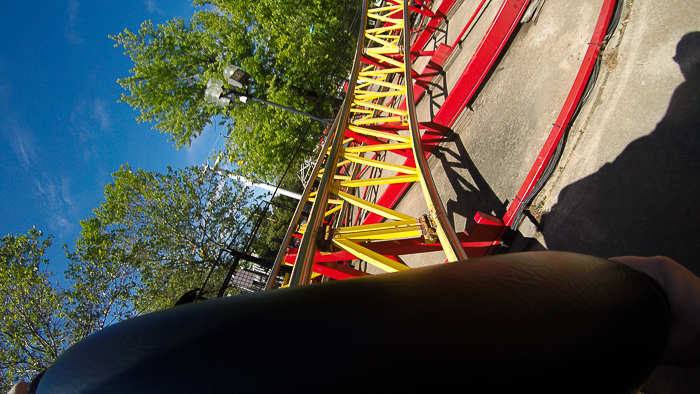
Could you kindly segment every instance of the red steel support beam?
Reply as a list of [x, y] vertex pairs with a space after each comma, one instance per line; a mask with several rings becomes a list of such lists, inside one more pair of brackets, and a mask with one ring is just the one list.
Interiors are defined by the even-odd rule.
[[328, 261], [324, 262], [319, 262], [317, 261], [314, 265], [314, 272], [337, 280], [347, 279], [355, 277], [365, 276], [370, 275], [365, 272], [346, 266], [333, 262]]
[[461, 112], [471, 100], [505, 46], [519, 22], [530, 0], [505, 0], [495, 18], [464, 71], [433, 120], [437, 123], [452, 126]]
[[415, 12], [428, 17], [433, 18], [437, 15], [434, 13], [429, 9], [422, 9], [418, 7], [410, 6], [409, 5], [409, 10], [413, 12]]
[[[494, 240], [500, 234], [503, 224], [501, 220], [490, 215], [482, 213], [477, 213], [465, 232], [458, 233], [458, 237], [469, 258], [484, 256], [494, 245]], [[386, 256], [397, 257], [403, 255], [432, 252], [442, 250], [441, 243], [425, 243], [422, 237], [408, 239], [360, 243], [359, 245]], [[340, 250], [332, 253], [325, 253], [317, 252], [315, 258], [316, 264], [357, 259], [354, 255], [348, 252]], [[289, 263], [293, 263], [296, 257], [297, 249], [290, 249], [284, 260]], [[321, 273], [315, 267], [315, 271]]]
[[[386, 142], [381, 141], [376, 138], [371, 137], [362, 135], [354, 132], [350, 130], [345, 130], [345, 138], [354, 138], [356, 141], [361, 142], [367, 145], [372, 145], [385, 144]], [[391, 150], [391, 152], [408, 158], [413, 154], [411, 152], [404, 149], [400, 150]]]
[[[431, 123], [442, 125], [447, 131], [453, 126], [459, 115], [467, 105], [506, 44], [530, 1], [528, 0], [505, 0], [475, 53], [442, 106]], [[391, 184], [378, 200], [377, 204], [388, 207], [394, 207], [398, 201], [408, 188], [408, 184]], [[377, 223], [383, 219], [380, 215], [370, 214], [362, 224]], [[423, 137], [423, 141], [435, 139], [435, 134], [425, 133]], [[429, 156], [434, 146], [425, 146], [426, 155]], [[409, 166], [415, 166], [414, 161], [409, 159], [402, 165]]]
[[[426, 65], [422, 72], [415, 76], [414, 90], [414, 101], [417, 102], [422, 95], [424, 93], [429, 82], [432, 81], [433, 77], [440, 73], [443, 65], [448, 55], [451, 51], [450, 47], [441, 43], [438, 48], [432, 56], [430, 60]], [[407, 106], [406, 99], [404, 99], [397, 109], [405, 111]]]
[[[548, 139], [542, 149], [522, 186], [508, 210], [503, 220], [478, 212], [470, 223], [466, 232], [459, 234], [460, 240], [469, 258], [491, 254], [505, 233], [505, 229], [510, 226], [522, 201], [530, 192], [541, 175], [569, 123], [589, 79], [605, 38], [605, 35], [617, 0], [605, 0], [604, 4], [586, 55], [569, 95]], [[509, 39], [528, 5], [529, 0], [506, 0], [502, 6], [484, 38], [450, 94], [432, 121], [421, 125], [432, 130], [424, 134], [423, 141], [429, 144], [426, 148], [426, 156], [429, 156], [435, 143], [429, 139], [442, 135], [453, 126], [458, 116], [472, 98]], [[388, 256], [403, 254], [422, 253], [443, 249], [439, 244], [422, 244], [422, 238], [417, 239], [368, 243], [364, 246]], [[359, 275], [350, 268], [331, 262], [351, 259], [355, 257], [344, 251], [327, 254], [316, 253], [318, 272], [325, 270], [332, 277], [349, 277]], [[406, 190], [409, 184], [391, 184], [376, 203], [384, 206], [393, 207]], [[380, 215], [370, 214], [362, 224], [378, 223], [381, 219]], [[293, 260], [297, 250], [290, 249], [286, 258]], [[412, 159], [408, 158], [403, 165], [416, 166]], [[440, 5], [453, 5], [455, 0], [446, 0]], [[382, 125], [375, 128], [383, 129]]]
[[443, 0], [435, 13], [435, 16], [419, 34], [413, 42], [410, 51], [411, 53], [423, 50], [426, 45], [440, 24], [442, 19], [444, 19], [456, 2], [456, 0]]

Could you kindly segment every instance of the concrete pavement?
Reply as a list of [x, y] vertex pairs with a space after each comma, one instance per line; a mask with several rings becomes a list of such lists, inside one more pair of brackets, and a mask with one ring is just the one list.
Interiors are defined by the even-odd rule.
[[[546, 1], [536, 20], [520, 27], [478, 95], [453, 127], [454, 134], [436, 150], [429, 162], [441, 196], [456, 231], [464, 231], [477, 211], [502, 217], [535, 160], [570, 90], [589, 43], [604, 0], [596, 0], [582, 3]], [[482, 15], [459, 49], [446, 62], [445, 77], [433, 81], [432, 95], [426, 95], [418, 103], [419, 122], [430, 120], [444, 100], [444, 89], [449, 94], [504, 1], [493, 0], [487, 3]], [[442, 42], [450, 45], [480, 2], [476, 0], [465, 0], [457, 5], [457, 10], [443, 27]], [[398, 210], [402, 212], [426, 212], [420, 189], [413, 187], [399, 204]], [[416, 267], [444, 261], [439, 252], [429, 256], [404, 256], [408, 266]], [[455, 23], [457, 19], [464, 20], [461, 24]]]
[[[604, 66], [592, 98], [574, 125], [568, 147], [560, 164], [560, 168], [534, 205], [536, 215], [542, 218], [541, 231], [527, 234], [535, 239], [527, 248], [572, 251], [607, 257], [626, 255], [665, 255], [673, 258], [700, 276], [700, 232], [696, 226], [700, 221], [700, 208], [695, 200], [700, 193], [700, 24], [700, 1], [670, 1], [636, 0], [627, 2], [620, 25], [604, 53]], [[660, 366], [644, 388], [644, 393], [700, 393], [700, 368], [682, 369]]]

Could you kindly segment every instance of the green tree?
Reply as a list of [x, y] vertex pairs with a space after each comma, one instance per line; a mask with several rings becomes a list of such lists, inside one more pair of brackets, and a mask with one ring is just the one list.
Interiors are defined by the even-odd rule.
[[[252, 244], [253, 253], [260, 257], [269, 261], [274, 261], [278, 253], [299, 202], [298, 200], [284, 195], [278, 194], [272, 199], [268, 209], [264, 214], [265, 218]], [[294, 192], [302, 193], [304, 188], [299, 179], [294, 176], [287, 176], [279, 184], [280, 187]]]
[[170, 134], [177, 147], [188, 146], [211, 121], [212, 116], [224, 112], [203, 100], [203, 93], [208, 78], [221, 75], [225, 65], [253, 55], [254, 45], [247, 37], [245, 24], [231, 20], [215, 12], [201, 11], [194, 14], [189, 22], [178, 17], [162, 25], [154, 25], [151, 20], [143, 22], [136, 33], [128, 29], [111, 38], [116, 41], [115, 46], [121, 46], [134, 63], [134, 68], [130, 71], [132, 75], [117, 82], [130, 93], [122, 95], [122, 101], [141, 111], [138, 122], [153, 122], [156, 130]]
[[[93, 311], [95, 322], [127, 318], [131, 315], [170, 307], [184, 292], [201, 286], [210, 268], [216, 264], [226, 266], [230, 262], [224, 249], [240, 247], [246, 240], [251, 227], [249, 206], [255, 198], [252, 191], [216, 172], [194, 167], [177, 170], [170, 169], [164, 174], [139, 170], [133, 171], [128, 165], [113, 174], [114, 181], [105, 187], [105, 201], [93, 211], [93, 217], [81, 222], [82, 231], [71, 257], [76, 267], [69, 275], [85, 287], [81, 289], [82, 305], [101, 306]], [[220, 285], [226, 269], [219, 267], [211, 281], [212, 285]], [[122, 305], [111, 305], [108, 317], [102, 312], [113, 299], [124, 300]], [[85, 332], [95, 327], [86, 327]]]
[[[176, 300], [187, 291], [201, 286], [210, 269], [218, 265], [209, 282], [209, 290], [218, 290], [232, 260], [225, 252], [226, 248], [239, 249], [247, 242], [252, 225], [250, 206], [256, 199], [250, 190], [216, 172], [194, 167], [178, 170], [169, 169], [165, 174], [131, 169], [127, 164], [113, 175], [114, 181], [105, 187], [105, 201], [93, 211], [93, 216], [81, 222], [82, 232], [72, 252], [65, 247], [70, 263], [65, 275], [68, 285], [64, 289], [52, 282], [45, 251], [51, 244], [51, 236], [45, 236], [36, 228], [23, 235], [8, 234], [0, 240], [0, 286], [3, 290], [0, 306], [0, 390], [9, 390], [11, 384], [20, 379], [30, 379], [49, 366], [61, 352], [78, 340], [110, 324], [150, 311], [171, 307]], [[236, 294], [236, 289], [230, 289], [227, 294]]]
[[[337, 101], [326, 96], [340, 85], [339, 76], [345, 76], [350, 68], [354, 38], [351, 28], [359, 0], [349, 3], [324, 0], [298, 1], [267, 0], [251, 1], [197, 0], [193, 4], [205, 7], [195, 12], [190, 20], [176, 19], [160, 26], [146, 20], [137, 32], [127, 30], [112, 37], [134, 63], [131, 75], [118, 81], [128, 92], [120, 99], [140, 111], [139, 121], [152, 122], [157, 130], [171, 135], [176, 147], [188, 146], [214, 118], [228, 127], [227, 157], [249, 176], [270, 180], [278, 176], [291, 156], [300, 147], [309, 149], [316, 142], [312, 135], [322, 127], [302, 117], [256, 103], [218, 108], [204, 100], [204, 91], [207, 80], [213, 77], [220, 78], [225, 65], [236, 64], [250, 74], [252, 79], [250, 94], [324, 117], [332, 117]], [[309, 126], [312, 133], [305, 133]]]
[[273, 203], [270, 208], [266, 213], [266, 220], [259, 231], [257, 236], [252, 245], [253, 252], [261, 258], [270, 261], [274, 261], [279, 251], [296, 208], [297, 200], [286, 196], [278, 196], [273, 199]]
[[81, 223], [83, 228], [81, 236], [76, 243], [76, 251], [71, 253], [66, 246], [67, 257], [72, 261], [64, 275], [71, 283], [68, 314], [73, 322], [72, 330], [75, 336], [84, 337], [113, 323], [127, 319], [144, 311], [135, 310], [135, 302], [138, 286], [138, 270], [126, 263], [126, 257], [123, 251], [115, 247], [116, 232], [100, 233], [99, 221], [93, 217]]
[[67, 316], [67, 294], [50, 281], [52, 274], [47, 268], [48, 262], [44, 257], [45, 250], [51, 245], [51, 236], [45, 236], [34, 227], [25, 235], [8, 234], [0, 240], [0, 259], [2, 266], [0, 273], [0, 288], [2, 289], [0, 307], [0, 372], [1, 376], [0, 391], [8, 391], [13, 383], [21, 379], [30, 379], [50, 365], [63, 349], [78, 339], [72, 334]]

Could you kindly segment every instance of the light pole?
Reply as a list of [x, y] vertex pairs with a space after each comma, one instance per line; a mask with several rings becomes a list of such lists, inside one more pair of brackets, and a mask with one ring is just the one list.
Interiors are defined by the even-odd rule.
[[226, 89], [222, 80], [215, 78], [210, 79], [207, 83], [205, 93], [205, 99], [221, 107], [225, 107], [229, 105], [233, 96], [237, 97], [241, 102], [246, 103], [248, 99], [288, 111], [322, 123], [328, 125], [332, 124], [333, 119], [323, 119], [295, 109], [252, 96], [247, 91], [241, 92], [235, 89], [242, 89], [247, 86], [248, 81], [250, 77], [245, 71], [239, 69], [237, 66], [229, 65], [223, 70], [223, 77], [234, 87], [231, 89]]
[[297, 200], [301, 200], [302, 196], [298, 193], [294, 192], [278, 187], [264, 183], [254, 182], [242, 176], [233, 174], [228, 171], [224, 169], [219, 167], [218, 164], [220, 157], [219, 157], [213, 167], [209, 167], [206, 163], [204, 166], [205, 170], [208, 169], [235, 180], [247, 186], [253, 186], [274, 193], [280, 194]]

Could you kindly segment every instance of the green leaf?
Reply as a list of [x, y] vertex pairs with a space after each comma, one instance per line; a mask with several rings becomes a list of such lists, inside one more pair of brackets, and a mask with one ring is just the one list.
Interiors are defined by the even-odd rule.
[[[192, 3], [200, 7], [189, 20], [177, 18], [160, 25], [146, 20], [135, 33], [128, 29], [110, 37], [134, 63], [130, 75], [117, 81], [128, 92], [120, 99], [139, 111], [138, 122], [152, 122], [155, 129], [170, 135], [177, 148], [190, 145], [216, 117], [220, 117], [219, 125], [228, 127], [227, 155], [243, 163], [241, 170], [250, 177], [271, 180], [280, 176], [295, 153], [312, 149], [317, 143], [322, 126], [298, 115], [257, 104], [232, 104], [223, 110], [203, 100], [206, 82], [213, 77], [221, 78], [222, 70], [229, 64], [237, 65], [251, 75], [250, 94], [321, 117], [333, 117], [339, 104], [335, 95], [351, 66], [356, 34], [352, 29], [360, 1], [343, 2], [320, 0], [293, 2], [278, 0], [243, 1], [197, 0]], [[310, 25], [314, 25], [314, 34], [309, 33]]]

